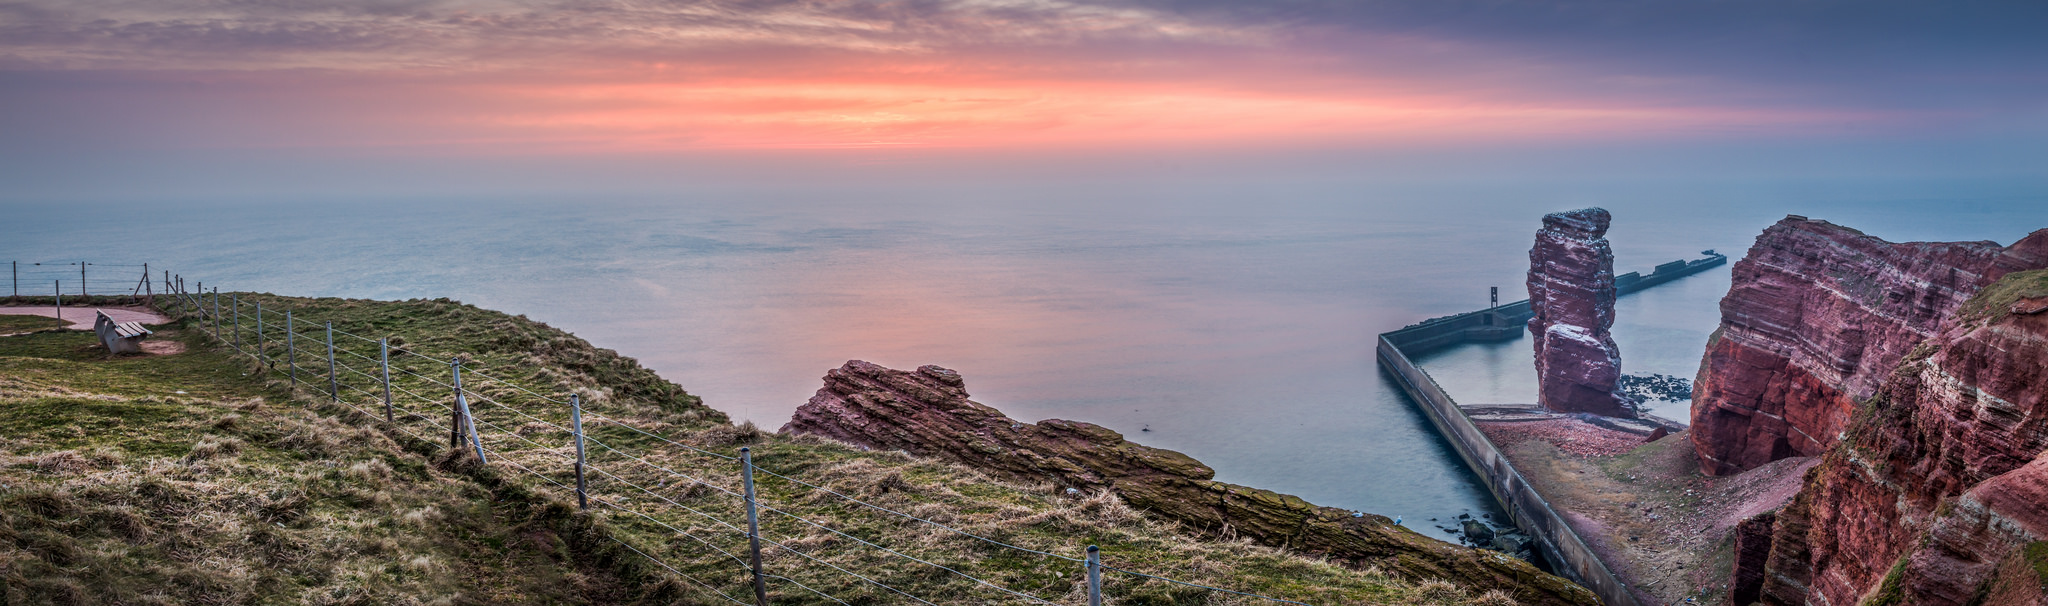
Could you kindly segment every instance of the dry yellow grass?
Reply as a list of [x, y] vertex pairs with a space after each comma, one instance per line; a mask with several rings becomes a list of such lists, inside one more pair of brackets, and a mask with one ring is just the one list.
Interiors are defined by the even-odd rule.
[[[1448, 583], [1348, 568], [1243, 541], [1206, 540], [1135, 510], [1113, 496], [1001, 481], [961, 466], [736, 425], [636, 364], [545, 326], [444, 301], [382, 302], [269, 298], [267, 307], [294, 306], [305, 318], [366, 323], [426, 353], [461, 352], [509, 383], [479, 382], [473, 405], [492, 463], [446, 449], [445, 415], [424, 399], [403, 405], [422, 413], [385, 424], [375, 399], [353, 394], [329, 404], [316, 374], [296, 389], [271, 368], [231, 355], [191, 326], [165, 334], [187, 340], [192, 352], [149, 359], [95, 360], [45, 334], [0, 339], [0, 421], [13, 437], [0, 442], [0, 574], [14, 603], [724, 603], [720, 595], [750, 601], [749, 576], [732, 556], [745, 554], [737, 464], [717, 456], [750, 446], [761, 468], [885, 508], [1025, 548], [1078, 558], [1088, 544], [1101, 545], [1109, 566], [1316, 604], [1512, 604], [1505, 594], [1474, 595]], [[1073, 561], [1012, 550], [765, 474], [759, 477], [770, 596], [776, 604], [849, 603], [1017, 604], [1023, 594], [1065, 605], [1085, 600], [1081, 566]], [[579, 514], [561, 484], [573, 484], [567, 410], [512, 387], [548, 394], [581, 393], [590, 408], [592, 514]], [[1262, 600], [1110, 572], [1104, 586], [1113, 604], [1266, 604]], [[398, 387], [426, 393], [432, 384], [403, 378]]]

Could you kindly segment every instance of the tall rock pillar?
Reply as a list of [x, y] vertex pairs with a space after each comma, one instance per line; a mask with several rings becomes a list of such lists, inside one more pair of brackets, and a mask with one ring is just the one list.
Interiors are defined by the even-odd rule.
[[1616, 297], [1612, 252], [1604, 236], [1612, 216], [1600, 207], [1547, 214], [1530, 253], [1531, 264], [1527, 284], [1534, 316], [1527, 324], [1534, 338], [1535, 362], [1539, 380], [1539, 402], [1545, 409], [1567, 412], [1585, 412], [1610, 416], [1635, 416], [1624, 396], [1614, 393], [1620, 376], [1619, 351], [1610, 334]]

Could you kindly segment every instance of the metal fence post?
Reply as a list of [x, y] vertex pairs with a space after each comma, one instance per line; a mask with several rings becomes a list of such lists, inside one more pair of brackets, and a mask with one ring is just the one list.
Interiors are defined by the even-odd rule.
[[466, 426], [469, 440], [473, 446], [480, 462], [488, 462], [470, 410], [467, 403], [461, 379], [461, 360], [458, 358], [451, 361], [454, 382], [455, 400], [455, 418], [453, 440], [454, 446], [459, 447], [463, 437], [463, 430]]
[[586, 457], [583, 427], [581, 421], [580, 396], [573, 394], [569, 397], [572, 408], [572, 425], [576, 451], [576, 459], [574, 467], [576, 478], [576, 489], [580, 509], [588, 510], [587, 489], [584, 470]]
[[391, 393], [389, 360], [388, 351], [388, 338], [380, 338], [380, 364], [382, 379], [383, 396], [387, 422], [393, 422], [393, 409]]
[[11, 261], [12, 281], [12, 289], [13, 297], [18, 298], [19, 296], [19, 286], [18, 261]]
[[239, 323], [239, 293], [231, 293], [231, 310], [233, 319], [232, 323], [234, 339], [234, 347], [239, 351], [241, 347]]
[[1089, 606], [1101, 606], [1102, 602], [1101, 579], [1101, 563], [1098, 545], [1090, 545], [1086, 551], [1086, 573], [1088, 589], [1088, 600]]
[[326, 323], [326, 340], [330, 385], [330, 394], [332, 401], [339, 402], [336, 360], [335, 357], [336, 353], [333, 338], [332, 321]]
[[296, 377], [295, 329], [293, 312], [288, 309], [286, 313], [287, 343], [287, 354], [289, 385], [289, 389], [295, 391], [298, 383]]
[[760, 544], [756, 497], [751, 451], [749, 447], [742, 447], [740, 451], [741, 456], [744, 497], [747, 513], [749, 547], [751, 552], [750, 563], [757, 606], [769, 606], [765, 591], [765, 580], [760, 552]]

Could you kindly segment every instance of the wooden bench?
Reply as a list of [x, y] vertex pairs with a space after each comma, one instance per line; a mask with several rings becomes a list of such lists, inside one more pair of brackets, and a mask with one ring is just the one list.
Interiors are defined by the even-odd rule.
[[96, 310], [95, 331], [103, 344], [111, 353], [141, 353], [140, 342], [147, 336], [154, 333], [138, 322], [116, 322], [103, 311]]

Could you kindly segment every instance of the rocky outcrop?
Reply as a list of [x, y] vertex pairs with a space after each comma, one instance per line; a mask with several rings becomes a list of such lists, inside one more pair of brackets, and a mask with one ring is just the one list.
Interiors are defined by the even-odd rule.
[[[1972, 604], [1998, 595], [2001, 602], [2041, 595], [2033, 567], [2014, 562], [2048, 555], [2038, 544], [2048, 533], [2048, 426], [2048, 313], [2034, 311], [2030, 301], [2048, 298], [2048, 270], [2009, 273], [1964, 302], [1946, 306], [1940, 330], [1902, 354], [1840, 430], [1846, 437], [1810, 472], [1798, 497], [1779, 514], [1761, 594], [1766, 604]], [[2047, 229], [1998, 254], [2005, 259], [2024, 257], [2010, 253], [2048, 250]], [[1835, 393], [1854, 393], [1847, 385]]]
[[1764, 231], [1746, 257], [1733, 267], [1733, 286], [1721, 303], [1723, 323], [1709, 344], [1696, 385], [1691, 434], [1704, 471], [1712, 476], [1734, 473], [1790, 456], [1816, 456], [1828, 450], [1846, 428], [1857, 401], [1869, 397], [1915, 345], [1935, 335], [1963, 302], [1986, 285], [2013, 271], [2048, 267], [2048, 231], [2038, 232], [2008, 248], [1992, 242], [1892, 243], [1823, 221], [1791, 216]]
[[1589, 208], [1546, 215], [1531, 252], [1527, 284], [1533, 315], [1527, 325], [1533, 336], [1539, 385], [1538, 402], [1547, 409], [1568, 412], [1583, 412], [1611, 416], [1634, 416], [1627, 398], [1615, 392], [1621, 375], [1619, 351], [1609, 332], [1614, 320], [1615, 288], [1612, 253], [1605, 236], [1611, 217], [1605, 209]]
[[1776, 527], [1776, 512], [1766, 512], [1740, 521], [1735, 527], [1733, 544], [1734, 554], [1729, 588], [1730, 604], [1744, 606], [1754, 603], [1760, 598], [1773, 535]]
[[899, 450], [948, 459], [1002, 476], [1029, 481], [1050, 481], [1073, 489], [1110, 489], [1130, 504], [1211, 534], [1248, 537], [1263, 543], [1326, 556], [1354, 566], [1375, 565], [1410, 578], [1442, 578], [1472, 589], [1503, 589], [1523, 604], [1597, 604], [1598, 600], [1590, 591], [1498, 552], [1465, 548], [1419, 535], [1383, 517], [1310, 504], [1295, 496], [1215, 481], [1212, 469], [1181, 453], [1134, 444], [1115, 431], [1092, 424], [1058, 419], [1025, 424], [970, 399], [959, 373], [932, 365], [904, 372], [857, 360], [827, 373], [822, 389], [795, 413], [782, 432], [820, 435], [868, 448]]

